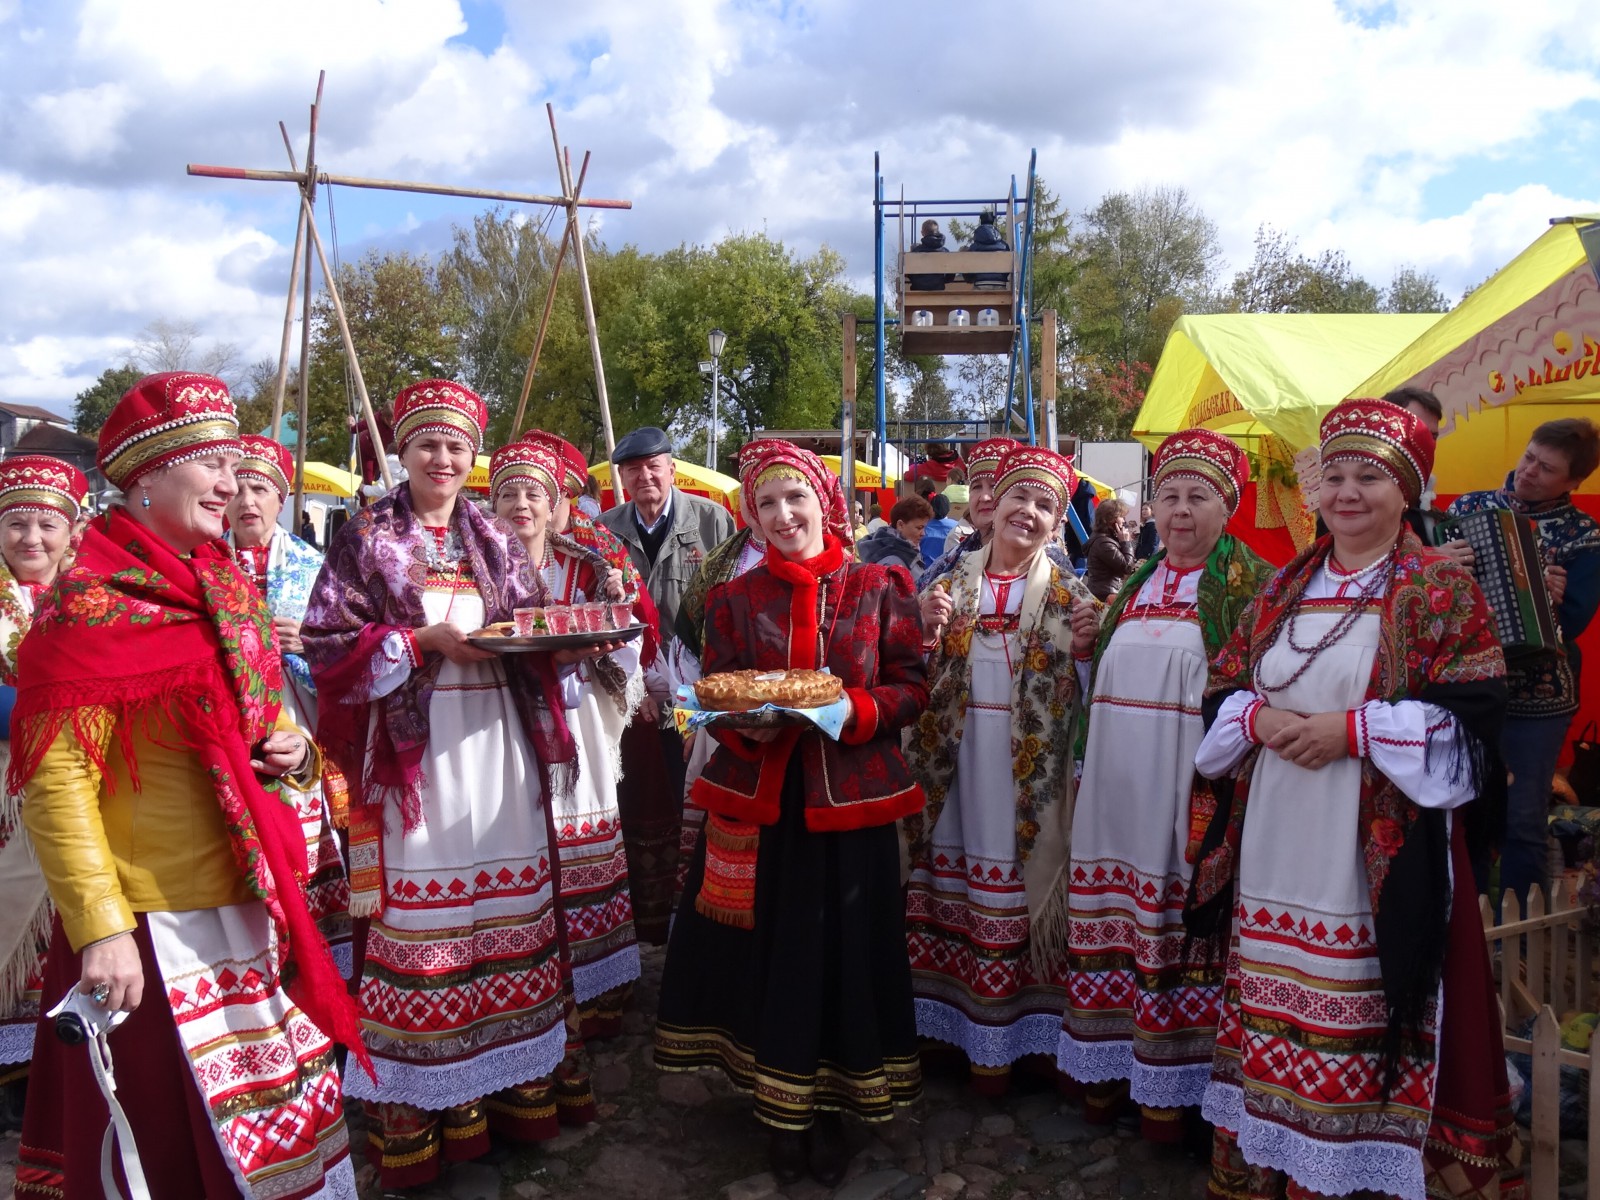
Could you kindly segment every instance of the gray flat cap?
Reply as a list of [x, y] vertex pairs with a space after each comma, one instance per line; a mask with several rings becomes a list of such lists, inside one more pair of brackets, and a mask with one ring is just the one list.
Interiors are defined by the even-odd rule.
[[663, 454], [671, 454], [673, 449], [667, 434], [658, 427], [642, 427], [627, 434], [617, 442], [610, 460], [615, 466], [629, 460]]

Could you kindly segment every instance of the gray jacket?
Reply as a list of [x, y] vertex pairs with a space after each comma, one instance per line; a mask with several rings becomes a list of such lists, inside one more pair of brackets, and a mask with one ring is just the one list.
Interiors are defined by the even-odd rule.
[[682, 597], [709, 552], [733, 535], [735, 528], [731, 515], [720, 504], [673, 488], [670, 524], [654, 566], [649, 565], [642, 546], [634, 502], [629, 501], [602, 513], [598, 520], [624, 543], [657, 608], [663, 644], [671, 638]]

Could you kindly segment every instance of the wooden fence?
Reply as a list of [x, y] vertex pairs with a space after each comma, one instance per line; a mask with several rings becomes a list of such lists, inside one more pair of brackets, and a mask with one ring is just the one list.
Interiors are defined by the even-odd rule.
[[[1571, 1066], [1588, 1072], [1588, 1144], [1591, 1154], [1600, 1150], [1600, 1036], [1593, 1039], [1588, 1052], [1581, 1053], [1561, 1047], [1560, 1016], [1573, 1011], [1596, 1011], [1595, 936], [1584, 928], [1586, 909], [1578, 904], [1572, 884], [1559, 880], [1553, 885], [1548, 905], [1540, 889], [1532, 889], [1525, 916], [1515, 896], [1506, 896], [1499, 924], [1485, 898], [1480, 900], [1486, 935], [1497, 964], [1506, 1049], [1531, 1056], [1532, 1134], [1528, 1165], [1530, 1200], [1557, 1200], [1560, 1184], [1560, 1067]], [[1587, 1200], [1600, 1200], [1600, 1171], [1589, 1166], [1587, 1184]], [[1530, 1038], [1512, 1035], [1531, 1016], [1535, 1020]]]

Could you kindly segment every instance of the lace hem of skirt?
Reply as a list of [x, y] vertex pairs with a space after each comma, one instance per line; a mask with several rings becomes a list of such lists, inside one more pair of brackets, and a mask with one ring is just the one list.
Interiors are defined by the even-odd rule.
[[979, 1025], [951, 1006], [940, 1001], [920, 997], [914, 1000], [918, 1035], [952, 1044], [963, 1050], [971, 1063], [981, 1066], [1001, 1067], [1035, 1054], [1054, 1057], [1057, 1052], [1061, 1028], [1060, 1014], [1030, 1013], [1004, 1026]]
[[346, 1073], [345, 1091], [350, 1098], [408, 1105], [430, 1112], [442, 1111], [551, 1074], [565, 1055], [566, 1028], [559, 1022], [533, 1038], [512, 1042], [474, 1055], [462, 1061], [438, 1065], [414, 1064], [373, 1056], [379, 1080], [375, 1085], [363, 1070]]

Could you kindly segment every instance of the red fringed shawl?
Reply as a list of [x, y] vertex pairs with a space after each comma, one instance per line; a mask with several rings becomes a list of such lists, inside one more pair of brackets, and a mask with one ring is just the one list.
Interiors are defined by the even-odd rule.
[[88, 525], [74, 565], [44, 598], [18, 651], [19, 692], [12, 719], [12, 758], [6, 786], [20, 793], [59, 734], [68, 727], [109, 788], [112, 780], [99, 736], [107, 712], [136, 789], [140, 781], [134, 750], [135, 732], [149, 738], [167, 721], [208, 770], [225, 817], [235, 860], [251, 891], [266, 905], [276, 928], [280, 960], [292, 998], [323, 1031], [351, 1048], [370, 1072], [354, 1006], [308, 911], [303, 888], [307, 848], [297, 811], [274, 780], [264, 783], [250, 766], [254, 747], [273, 731], [280, 707], [281, 662], [269, 612], [223, 542], [207, 542], [186, 558], [119, 508]]

